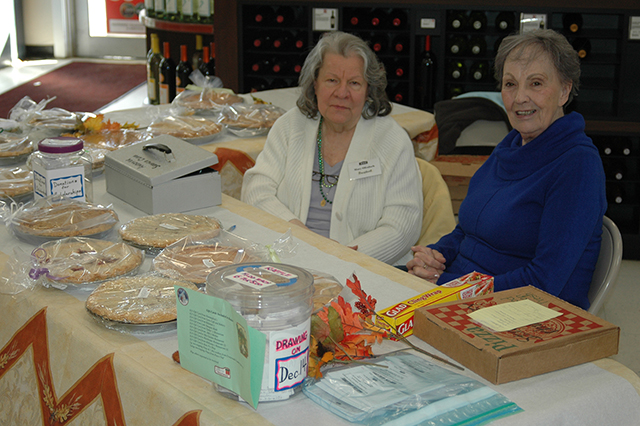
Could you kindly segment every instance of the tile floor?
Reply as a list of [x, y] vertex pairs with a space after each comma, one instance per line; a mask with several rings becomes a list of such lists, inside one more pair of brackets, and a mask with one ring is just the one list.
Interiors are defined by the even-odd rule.
[[[619, 354], [613, 357], [618, 361], [640, 375], [640, 261], [624, 260], [613, 291], [599, 314], [603, 318], [621, 327], [621, 338]], [[69, 62], [69, 60], [61, 60], [59, 61], [39, 61], [23, 62], [17, 66], [0, 69], [0, 94], [12, 88]], [[109, 105], [105, 110], [125, 109], [141, 106], [147, 90], [143, 86], [136, 89], [128, 99], [120, 100]]]

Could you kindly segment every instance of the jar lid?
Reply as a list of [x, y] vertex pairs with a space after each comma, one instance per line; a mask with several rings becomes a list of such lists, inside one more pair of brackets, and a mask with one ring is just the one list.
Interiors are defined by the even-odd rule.
[[207, 278], [206, 290], [207, 294], [226, 300], [238, 311], [257, 309], [264, 313], [286, 311], [297, 305], [312, 305], [312, 299], [314, 290], [312, 274], [304, 269], [295, 266], [277, 263], [263, 262], [227, 265], [215, 269]]
[[54, 137], [41, 140], [38, 144], [38, 150], [45, 153], [57, 154], [72, 153], [82, 150], [84, 145], [82, 140], [74, 137]]

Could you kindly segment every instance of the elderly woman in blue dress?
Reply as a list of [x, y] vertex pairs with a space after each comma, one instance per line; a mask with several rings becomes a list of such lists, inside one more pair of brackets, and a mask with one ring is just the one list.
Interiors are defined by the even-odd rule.
[[256, 165], [245, 173], [241, 199], [278, 217], [304, 227], [387, 263], [393, 263], [410, 251], [420, 232], [423, 205], [421, 180], [411, 141], [406, 132], [389, 116], [392, 106], [385, 93], [386, 79], [384, 68], [368, 45], [356, 36], [339, 31], [324, 35], [305, 60], [299, 80], [301, 93], [296, 106], [278, 120], [270, 131], [264, 149], [256, 160]]
[[577, 93], [580, 74], [580, 62], [577, 53], [563, 36], [552, 30], [538, 30], [530, 33], [505, 37], [499, 48], [495, 62], [495, 77], [500, 82], [503, 101], [513, 129], [494, 150], [489, 158], [471, 179], [468, 193], [459, 210], [459, 223], [454, 231], [428, 247], [414, 247], [415, 257], [407, 265], [410, 273], [440, 284], [475, 270], [493, 275], [496, 291], [532, 285], [585, 309], [589, 307], [588, 292], [600, 248], [603, 216], [607, 207], [605, 195], [605, 176], [598, 150], [585, 134], [585, 121], [577, 111], [565, 115], [564, 108]]

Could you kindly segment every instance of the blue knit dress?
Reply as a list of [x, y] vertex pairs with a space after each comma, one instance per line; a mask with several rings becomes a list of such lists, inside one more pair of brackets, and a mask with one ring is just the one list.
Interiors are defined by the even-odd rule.
[[510, 132], [471, 179], [468, 193], [459, 210], [459, 224], [454, 231], [430, 246], [441, 252], [447, 260], [445, 271], [437, 283], [441, 284], [474, 270], [495, 276], [495, 291], [532, 285], [585, 309], [590, 306], [587, 296], [601, 241], [602, 219], [606, 211], [605, 178], [602, 162], [597, 149], [584, 133], [585, 123], [582, 115], [573, 112], [557, 120], [539, 136], [522, 147], [521, 135], [515, 130]]

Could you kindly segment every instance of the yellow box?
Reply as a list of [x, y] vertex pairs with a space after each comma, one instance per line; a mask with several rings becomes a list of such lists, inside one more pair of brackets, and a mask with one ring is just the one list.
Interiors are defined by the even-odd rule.
[[413, 327], [414, 311], [419, 308], [435, 304], [465, 299], [488, 294], [493, 292], [493, 277], [477, 272], [472, 272], [457, 279], [448, 282], [436, 288], [379, 311], [376, 321], [378, 326], [383, 327], [389, 330], [394, 329], [401, 335], [406, 336], [413, 334]]

